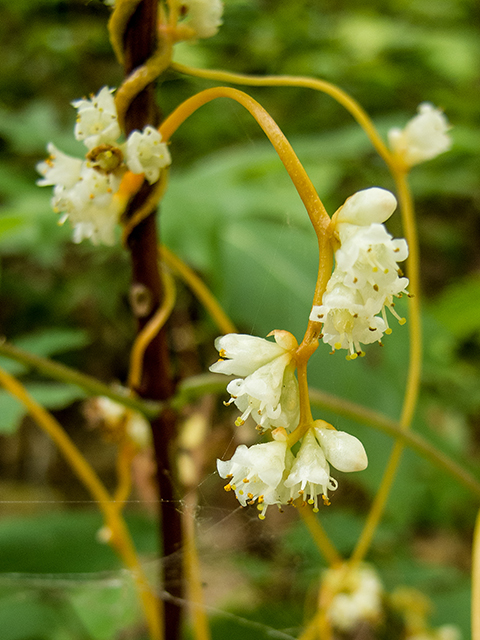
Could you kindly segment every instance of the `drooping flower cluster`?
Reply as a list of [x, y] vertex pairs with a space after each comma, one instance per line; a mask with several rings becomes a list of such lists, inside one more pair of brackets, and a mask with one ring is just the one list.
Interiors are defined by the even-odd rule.
[[259, 431], [280, 427], [287, 429], [294, 428], [298, 422], [299, 414], [298, 385], [294, 372], [293, 352], [299, 346], [294, 336], [286, 331], [273, 331], [275, 343], [255, 336], [230, 334], [217, 338], [215, 344], [220, 356], [220, 360], [210, 367], [211, 372], [243, 376], [228, 383], [227, 390], [232, 396], [228, 404], [233, 402], [243, 412], [236, 422], [237, 426], [244, 423], [249, 416], [253, 417]]
[[409, 167], [436, 157], [438, 155], [450, 149], [451, 145], [451, 140], [448, 133], [450, 126], [444, 114], [430, 103], [425, 102], [419, 105], [418, 114], [409, 121], [404, 129], [393, 128], [387, 133], [391, 149], [394, 153], [398, 157]]
[[396, 207], [396, 199], [389, 191], [378, 188], [371, 188], [356, 193], [347, 200], [334, 216], [335, 230], [340, 246], [335, 253], [335, 269], [328, 283], [321, 305], [316, 305], [311, 309], [310, 320], [323, 323], [323, 341], [331, 346], [333, 350], [348, 349], [347, 360], [364, 354], [360, 345], [380, 341], [384, 333], [391, 334], [386, 313], [387, 307], [402, 325], [406, 321], [395, 312], [393, 299], [407, 293], [408, 279], [402, 276], [398, 263], [404, 261], [408, 255], [408, 248], [405, 239], [395, 239], [388, 233], [383, 224], [392, 214]]
[[346, 565], [342, 565], [337, 568], [328, 569], [325, 573], [323, 579], [323, 585], [332, 595], [327, 614], [329, 620], [334, 630], [345, 633], [351, 632], [361, 625], [367, 623], [372, 626], [376, 626], [381, 620], [383, 616], [383, 602], [384, 590], [380, 579], [373, 567], [364, 564], [352, 569]]
[[299, 497], [318, 511], [319, 496], [328, 504], [328, 492], [337, 489], [337, 481], [330, 476], [330, 464], [342, 471], [358, 471], [367, 467], [367, 458], [362, 444], [354, 437], [344, 432], [339, 432], [322, 420], [315, 421], [304, 435], [300, 448], [295, 457], [288, 444], [288, 433], [298, 426], [300, 413], [298, 385], [294, 372], [294, 353], [298, 345], [293, 335], [285, 331], [273, 331], [275, 343], [255, 336], [231, 334], [218, 338], [215, 344], [221, 359], [209, 368], [212, 372], [241, 376], [227, 384], [231, 399], [242, 412], [235, 424], [240, 425], [251, 416], [261, 432], [272, 428], [273, 441], [250, 446], [239, 445], [230, 461], [217, 460], [218, 475], [228, 480], [226, 491], [234, 491], [242, 507], [258, 502], [259, 516], [262, 520], [269, 505], [292, 504]]
[[114, 231], [124, 204], [116, 196], [123, 176], [128, 169], [137, 174], [144, 174], [150, 185], [158, 180], [161, 170], [171, 163], [168, 147], [162, 141], [160, 133], [149, 125], [142, 131], [133, 131], [125, 143], [118, 143], [121, 133], [112, 92], [108, 87], [103, 87], [97, 96], [72, 102], [77, 111], [77, 118], [74, 130], [75, 138], [85, 144], [88, 151], [84, 160], [63, 154], [52, 144], [47, 145], [50, 157], [36, 166], [42, 177], [37, 183], [41, 186], [54, 186], [54, 193], [51, 203], [54, 211], [61, 214], [60, 225], [68, 218], [74, 229], [73, 240], [77, 243], [88, 237], [95, 244], [113, 244], [115, 239]]

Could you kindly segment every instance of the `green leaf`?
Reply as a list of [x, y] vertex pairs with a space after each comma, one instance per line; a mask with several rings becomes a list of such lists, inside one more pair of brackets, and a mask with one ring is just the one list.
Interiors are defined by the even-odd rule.
[[480, 329], [480, 278], [477, 276], [470, 276], [447, 287], [439, 298], [431, 305], [430, 310], [433, 315], [458, 338], [464, 339]]
[[78, 329], [60, 328], [54, 328], [33, 332], [15, 340], [15, 346], [39, 356], [47, 357], [82, 348], [89, 344], [90, 339], [86, 331]]
[[[25, 385], [27, 390], [37, 402], [46, 408], [52, 410], [56, 410], [64, 408], [77, 400], [85, 398], [85, 394], [82, 390], [75, 386], [55, 383], [30, 383]], [[26, 411], [22, 404], [7, 392], [2, 390], [0, 393], [0, 433], [5, 434], [10, 434], [14, 433]]]

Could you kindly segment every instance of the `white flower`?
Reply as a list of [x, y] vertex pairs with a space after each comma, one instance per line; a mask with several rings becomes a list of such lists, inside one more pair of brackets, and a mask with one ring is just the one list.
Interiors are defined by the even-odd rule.
[[375, 624], [382, 618], [382, 603], [383, 587], [378, 576], [374, 570], [365, 564], [353, 570], [343, 565], [338, 568], [328, 569], [325, 574], [324, 581], [328, 583], [331, 591], [335, 594], [332, 599], [328, 609], [328, 617], [334, 629], [344, 632], [352, 632], [358, 624], [364, 621]]
[[305, 496], [305, 501], [312, 505], [314, 513], [318, 511], [318, 496], [321, 495], [325, 503], [329, 505], [328, 496], [328, 490], [335, 490], [338, 486], [337, 481], [330, 476], [330, 470], [323, 450], [318, 443], [311, 429], [305, 435], [303, 439], [302, 444], [287, 478], [284, 483], [285, 487], [289, 488], [291, 501], [300, 496]]
[[76, 184], [68, 190], [61, 185], [55, 185], [52, 206], [55, 212], [64, 214], [59, 221], [62, 225], [68, 218], [74, 230], [73, 241], [77, 243], [88, 237], [95, 244], [113, 244], [115, 240], [115, 228], [121, 213], [120, 202], [114, 198], [114, 194], [118, 189], [120, 177], [110, 174], [103, 174], [90, 167], [87, 161], [82, 166], [80, 177]]
[[364, 470], [368, 465], [368, 459], [362, 443], [355, 437], [345, 432], [326, 427], [326, 423], [320, 419], [314, 422], [315, 432], [327, 460], [333, 466], [340, 471], [345, 472], [352, 472]]
[[357, 289], [348, 287], [336, 281], [335, 273], [330, 282], [332, 288], [327, 287], [327, 290], [323, 297], [323, 305], [313, 306], [310, 316], [310, 320], [323, 323], [323, 341], [328, 344], [335, 350], [348, 349], [348, 359], [353, 359], [364, 353], [360, 345], [380, 341], [386, 329], [385, 321], [375, 315], [380, 310], [373, 300], [365, 302]]
[[158, 180], [161, 169], [171, 164], [171, 157], [167, 145], [162, 142], [161, 134], [153, 127], [149, 125], [144, 128], [142, 134], [138, 131], [133, 131], [129, 136], [126, 143], [127, 155], [127, 166], [132, 172], [137, 174], [144, 173], [146, 178], [151, 185]]
[[102, 144], [111, 144], [115, 143], [121, 133], [117, 118], [117, 114], [114, 101], [111, 90], [107, 87], [103, 87], [98, 94], [90, 99], [81, 99], [71, 103], [77, 110], [77, 121], [74, 129], [74, 133], [77, 140], [83, 140], [84, 144], [90, 149]]
[[230, 481], [224, 488], [228, 491], [234, 491], [238, 500], [242, 506], [253, 504], [257, 499], [260, 512], [259, 518], [264, 519], [267, 507], [272, 504], [281, 504], [285, 501], [284, 490], [281, 486], [285, 471], [291, 464], [292, 455], [287, 448], [286, 439], [251, 446], [239, 445], [230, 461], [217, 460], [217, 468], [220, 476]]
[[285, 331], [273, 331], [276, 343], [257, 337], [238, 334], [230, 334], [216, 339], [215, 345], [220, 355], [220, 360], [210, 367], [210, 371], [228, 375], [232, 374], [241, 376], [245, 379], [235, 379], [228, 384], [227, 389], [231, 396], [229, 403], [234, 402], [243, 413], [235, 424], [240, 425], [251, 415], [262, 431], [269, 428], [282, 427], [289, 430], [297, 426], [299, 414], [298, 384], [294, 374], [293, 354], [298, 344], [293, 335]]
[[222, 23], [223, 3], [219, 0], [184, 0], [181, 4], [187, 11], [188, 20], [187, 24], [195, 31], [195, 35], [199, 38], [208, 38], [214, 36], [217, 32]]
[[36, 169], [44, 177], [36, 182], [40, 186], [50, 186], [59, 185], [67, 189], [73, 187], [79, 180], [83, 164], [82, 160], [65, 154], [59, 150], [51, 142], [46, 146], [50, 156], [46, 161], [38, 163]]
[[151, 444], [151, 432], [149, 423], [142, 414], [127, 407], [104, 396], [95, 399], [95, 405], [105, 425], [112, 431], [123, 430], [128, 437], [139, 449], [143, 449], [147, 447]]
[[451, 148], [451, 140], [448, 133], [450, 126], [444, 114], [430, 103], [425, 102], [419, 105], [418, 114], [409, 121], [404, 129], [394, 128], [388, 132], [389, 143], [392, 150], [408, 167], [433, 158]]
[[379, 188], [371, 188], [359, 192], [350, 197], [334, 216], [336, 236], [340, 244], [335, 253], [335, 269], [327, 285], [321, 305], [314, 305], [309, 320], [323, 323], [323, 340], [335, 349], [348, 349], [348, 360], [364, 354], [360, 345], [380, 341], [384, 333], [391, 333], [385, 311], [387, 307], [402, 325], [406, 321], [395, 312], [393, 297], [407, 293], [408, 279], [403, 277], [398, 264], [408, 257], [408, 247], [405, 239], [393, 239], [382, 223], [391, 216], [396, 206], [396, 198], [389, 192]]

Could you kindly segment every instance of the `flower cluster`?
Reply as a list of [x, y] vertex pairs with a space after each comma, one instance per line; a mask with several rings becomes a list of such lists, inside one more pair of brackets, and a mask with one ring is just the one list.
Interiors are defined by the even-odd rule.
[[333, 594], [328, 610], [328, 618], [333, 628], [337, 631], [350, 633], [365, 622], [373, 626], [377, 625], [383, 617], [383, 602], [384, 590], [378, 574], [371, 566], [363, 564], [356, 568], [351, 568], [345, 565], [327, 570], [324, 575], [323, 582], [323, 587]]
[[429, 103], [425, 102], [419, 105], [417, 115], [409, 121], [404, 129], [393, 128], [387, 133], [391, 149], [394, 153], [400, 159], [409, 167], [433, 158], [451, 148], [451, 140], [447, 133], [450, 128], [448, 121], [442, 112]]
[[288, 433], [298, 426], [300, 413], [298, 384], [294, 372], [295, 365], [294, 354], [298, 345], [293, 335], [286, 331], [273, 331], [275, 342], [248, 335], [230, 334], [217, 339], [215, 344], [221, 359], [209, 368], [212, 372], [241, 376], [228, 384], [227, 389], [232, 396], [228, 404], [234, 402], [243, 413], [235, 423], [240, 426], [250, 415], [257, 424], [257, 429], [261, 431], [272, 429], [272, 441], [251, 446], [239, 445], [230, 461], [217, 460], [218, 474], [229, 481], [224, 490], [234, 491], [242, 507], [256, 503], [262, 520], [269, 505], [292, 504], [299, 497], [318, 511], [319, 496], [329, 505], [328, 492], [337, 489], [337, 481], [330, 476], [330, 464], [340, 471], [359, 471], [367, 467], [366, 452], [358, 439], [344, 432], [337, 431], [330, 425], [320, 420], [314, 421], [305, 434], [295, 457], [288, 444]]
[[220, 0], [181, 0], [181, 6], [182, 12], [186, 14], [187, 19], [186, 22], [187, 26], [193, 29], [196, 38], [209, 38], [217, 34], [219, 28], [222, 24], [223, 4]]
[[151, 435], [150, 426], [147, 420], [138, 412], [130, 409], [104, 396], [94, 398], [90, 404], [90, 412], [94, 413], [96, 419], [101, 419], [104, 429], [110, 433], [113, 440], [126, 436], [139, 449], [143, 449], [151, 445]]
[[52, 144], [47, 145], [50, 157], [36, 166], [42, 177], [37, 183], [41, 186], [54, 186], [54, 193], [51, 203], [54, 211], [61, 214], [60, 224], [69, 219], [74, 229], [73, 241], [77, 243], [88, 237], [95, 244], [113, 244], [115, 227], [122, 212], [123, 202], [116, 196], [123, 176], [128, 169], [137, 174], [144, 174], [150, 185], [158, 180], [161, 170], [171, 163], [168, 147], [162, 141], [160, 133], [151, 126], [146, 126], [143, 131], [133, 131], [124, 144], [118, 143], [121, 133], [112, 92], [108, 87], [104, 87], [98, 94], [90, 99], [81, 99], [72, 103], [77, 110], [77, 118], [74, 130], [75, 139], [83, 142], [87, 149], [86, 159], [75, 158], [62, 153]]
[[371, 188], [356, 193], [348, 199], [333, 217], [339, 247], [335, 253], [335, 269], [329, 281], [321, 305], [313, 306], [309, 320], [323, 323], [323, 341], [331, 346], [333, 350], [348, 349], [347, 360], [364, 354], [360, 345], [380, 341], [384, 333], [392, 333], [387, 320], [386, 307], [402, 324], [406, 321], [395, 312], [393, 299], [407, 293], [408, 279], [402, 276], [398, 263], [404, 261], [408, 255], [408, 248], [405, 239], [395, 239], [388, 233], [383, 224], [392, 214], [396, 207], [396, 200], [391, 192], [378, 188]]

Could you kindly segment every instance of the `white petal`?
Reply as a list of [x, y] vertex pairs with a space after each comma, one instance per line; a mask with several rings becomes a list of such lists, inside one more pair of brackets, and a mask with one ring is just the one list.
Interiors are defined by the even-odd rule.
[[347, 223], [357, 225], [369, 225], [374, 222], [379, 223], [383, 223], [392, 215], [396, 208], [397, 204], [396, 198], [390, 191], [377, 187], [373, 187], [368, 189], [362, 190], [349, 197], [336, 214], [336, 220], [337, 224]]
[[332, 429], [315, 427], [317, 436], [327, 459], [334, 467], [340, 471], [347, 472], [360, 471], [365, 469], [368, 464], [368, 459], [364, 448], [361, 442], [355, 437], [345, 432]]

